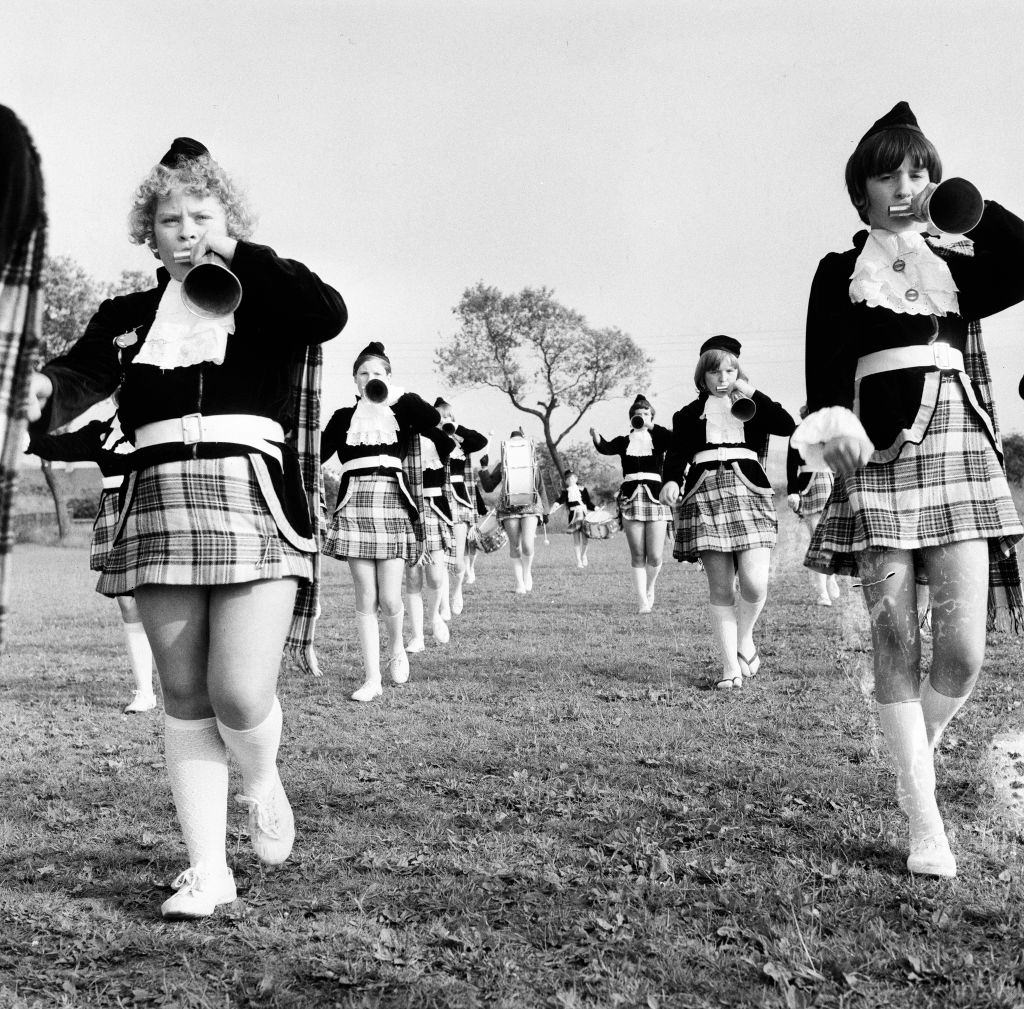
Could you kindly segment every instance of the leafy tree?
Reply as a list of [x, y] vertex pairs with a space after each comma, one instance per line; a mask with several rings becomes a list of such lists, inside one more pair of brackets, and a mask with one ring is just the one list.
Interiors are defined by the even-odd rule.
[[1015, 433], [1003, 437], [1002, 446], [1007, 477], [1010, 482], [1018, 484], [1024, 484], [1024, 435]]
[[[466, 291], [453, 311], [460, 323], [458, 331], [436, 352], [435, 360], [443, 377], [454, 387], [491, 387], [506, 395], [516, 409], [540, 419], [546, 444], [559, 478], [566, 470], [558, 447], [595, 404], [635, 393], [647, 383], [651, 361], [628, 335], [615, 328], [598, 329], [588, 326], [583, 315], [556, 302], [552, 290], [528, 288], [510, 295], [480, 282]], [[556, 432], [555, 412], [561, 408], [570, 414], [562, 429]]]
[[[117, 281], [104, 283], [95, 279], [72, 257], [63, 255], [46, 259], [43, 277], [42, 360], [46, 361], [63, 353], [82, 335], [89, 321], [104, 298], [146, 289], [152, 286], [152, 278], [141, 271], [123, 271]], [[54, 501], [59, 540], [65, 541], [71, 528], [67, 490], [50, 463], [44, 460], [41, 464], [42, 473]]]

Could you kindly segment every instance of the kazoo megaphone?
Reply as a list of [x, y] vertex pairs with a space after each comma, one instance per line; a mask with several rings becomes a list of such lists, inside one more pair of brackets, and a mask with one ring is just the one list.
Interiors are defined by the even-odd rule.
[[[220, 256], [212, 252], [207, 252], [196, 265], [191, 268], [182, 281], [182, 301], [191, 313], [203, 319], [213, 319], [232, 314], [238, 307], [242, 298], [242, 289], [239, 281]], [[189, 262], [192, 254], [185, 249], [174, 254], [175, 262]]]
[[443, 421], [440, 426], [443, 432], [450, 435], [455, 433], [456, 429], [456, 424], [451, 421]]
[[909, 203], [890, 206], [888, 210], [891, 217], [912, 218], [928, 225], [936, 231], [949, 234], [966, 234], [980, 222], [984, 209], [984, 201], [978, 189], [966, 179], [955, 177], [939, 183], [935, 188], [918, 194]]
[[632, 428], [638, 430], [645, 428], [647, 424], [646, 420], [640, 416], [635, 414], [630, 417], [630, 423]]
[[387, 403], [390, 393], [389, 387], [384, 380], [377, 378], [372, 378], [366, 384], [362, 393], [370, 403]]
[[727, 394], [731, 404], [730, 409], [732, 416], [744, 423], [752, 419], [756, 412], [756, 404], [754, 400], [734, 388]]

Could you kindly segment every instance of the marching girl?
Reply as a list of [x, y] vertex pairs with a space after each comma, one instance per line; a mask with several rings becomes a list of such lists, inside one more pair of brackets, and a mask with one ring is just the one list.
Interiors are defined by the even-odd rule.
[[[862, 583], [872, 625], [876, 701], [879, 721], [895, 766], [897, 800], [909, 819], [909, 871], [942, 876], [954, 876], [957, 867], [935, 798], [934, 749], [944, 729], [971, 694], [983, 664], [987, 621], [1022, 627], [1020, 575], [1013, 549], [1024, 533], [1008, 488], [978, 320], [1024, 300], [1024, 222], [994, 202], [985, 202], [978, 224], [939, 222], [940, 197], [926, 206], [942, 176], [941, 160], [904, 101], [870, 127], [847, 162], [846, 183], [852, 202], [869, 230], [854, 237], [854, 248], [822, 258], [811, 288], [807, 326], [806, 367], [809, 415], [793, 440], [805, 458], [837, 471], [835, 488], [809, 548], [806, 563], [817, 570], [856, 574]], [[924, 572], [930, 592], [933, 645], [931, 670], [921, 683], [919, 621], [914, 575]], [[923, 233], [926, 225], [966, 232], [969, 242], [935, 243]]]
[[477, 511], [476, 481], [470, 456], [486, 447], [488, 438], [479, 432], [457, 424], [453, 407], [440, 396], [434, 404], [442, 416], [442, 429], [454, 443], [447, 461], [446, 497], [450, 506], [454, 539], [454, 552], [449, 568], [454, 575], [454, 582], [448, 602], [449, 582], [447, 569], [442, 595], [441, 616], [446, 619], [445, 611], [455, 615], [461, 614], [464, 607], [463, 584], [467, 577], [467, 538], [470, 527], [476, 521]]
[[[161, 910], [167, 918], [200, 918], [237, 896], [225, 855], [229, 752], [241, 769], [252, 846], [261, 862], [278, 865], [290, 855], [295, 821], [276, 766], [283, 719], [275, 688], [283, 650], [305, 589], [313, 585], [317, 547], [301, 466], [312, 434], [297, 418], [297, 408], [317, 401], [315, 387], [297, 404], [292, 382], [347, 321], [341, 296], [301, 264], [251, 242], [252, 219], [242, 195], [202, 144], [179, 137], [138, 188], [129, 220], [132, 241], [149, 246], [161, 262], [156, 288], [103, 301], [79, 342], [36, 377], [36, 399], [46, 404], [37, 429], [53, 430], [120, 387], [118, 417], [136, 449], [98, 590], [114, 598], [133, 591], [159, 671], [165, 708], [165, 762], [190, 861]], [[184, 277], [208, 252], [218, 255], [242, 285], [242, 301], [232, 310], [208, 320], [186, 312], [181, 295]]]
[[425, 649], [423, 588], [425, 580], [429, 593], [429, 618], [432, 635], [439, 644], [445, 644], [451, 639], [447, 621], [452, 616], [449, 608], [446, 619], [442, 611], [442, 601], [447, 602], [447, 559], [454, 556], [454, 534], [451, 502], [446, 492], [447, 460], [455, 442], [442, 430], [436, 429], [419, 436], [422, 465], [423, 524], [425, 549], [425, 561], [406, 567], [406, 606], [409, 612], [411, 637], [406, 646], [406, 652], [421, 652]]
[[[834, 480], [830, 470], [806, 470], [800, 454], [791, 444], [787, 454], [787, 502], [790, 508], [805, 527], [812, 538], [826, 503], [832, 491]], [[811, 576], [816, 593], [815, 603], [820, 606], [831, 607], [834, 599], [839, 597], [840, 591], [835, 574], [812, 571]], [[807, 416], [807, 409], [805, 404], [800, 411], [801, 420]]]
[[662, 470], [664, 458], [671, 441], [671, 434], [664, 426], [654, 424], [654, 409], [644, 395], [638, 395], [629, 409], [630, 432], [607, 441], [591, 428], [590, 433], [597, 451], [604, 455], [618, 455], [621, 461], [623, 481], [618, 494], [618, 505], [630, 551], [632, 575], [641, 613], [652, 611], [655, 597], [655, 585], [661, 570], [668, 523], [671, 518], [671, 510], [658, 499], [662, 488]]
[[481, 519], [485, 518], [492, 507], [496, 510], [498, 504], [500, 500], [500, 488], [487, 492], [483, 492], [479, 477], [481, 471], [488, 467], [488, 455], [483, 455], [480, 460], [480, 467], [473, 474], [475, 509], [475, 515], [467, 533], [465, 563], [466, 572], [465, 577], [465, 584], [474, 584], [476, 580], [475, 566], [480, 549], [480, 543], [478, 525]]
[[[535, 539], [538, 522], [548, 513], [548, 507], [535, 454], [531, 450], [533, 472], [529, 503], [522, 504], [512, 503], [502, 458], [490, 470], [480, 469], [479, 482], [484, 491], [492, 491], [500, 487], [500, 496], [496, 515], [508, 536], [510, 557], [515, 581], [515, 594], [531, 593], [533, 587], [532, 570], [535, 554]], [[510, 437], [503, 447], [503, 459], [509, 450], [515, 453], [525, 453], [533, 446], [520, 428], [512, 431]]]
[[587, 552], [589, 541], [586, 526], [587, 512], [595, 509], [587, 487], [579, 485], [577, 475], [571, 470], [567, 470], [564, 475], [565, 485], [562, 493], [552, 507], [552, 514], [564, 505], [568, 511], [567, 532], [572, 536], [578, 569], [588, 566]]
[[[36, 435], [30, 439], [28, 453], [54, 461], [90, 461], [99, 463], [102, 476], [102, 486], [99, 504], [93, 527], [90, 549], [90, 570], [101, 572], [104, 566], [119, 513], [118, 501], [126, 479], [124, 457], [135, 449], [121, 431], [115, 413], [106, 420], [95, 420], [72, 432], [59, 435]], [[156, 708], [153, 680], [153, 656], [133, 593], [116, 596], [122, 622], [122, 626], [134, 683], [134, 694], [123, 710], [127, 713], [142, 713]]]
[[354, 701], [369, 702], [382, 694], [378, 612], [383, 615], [389, 643], [389, 673], [394, 684], [407, 682], [410, 670], [402, 636], [403, 614], [402, 586], [405, 567], [426, 562], [419, 436], [435, 429], [441, 418], [437, 410], [415, 394], [390, 385], [391, 363], [381, 343], [372, 341], [357, 357], [352, 368], [358, 403], [335, 411], [324, 432], [321, 447], [322, 459], [327, 460], [337, 452], [342, 468], [338, 499], [323, 546], [324, 554], [348, 561], [355, 590], [356, 620], [365, 681], [351, 696]]
[[[711, 613], [723, 668], [714, 685], [719, 689], [737, 688], [760, 671], [761, 661], [752, 633], [766, 599], [770, 553], [776, 542], [778, 524], [771, 485], [764, 470], [769, 435], [789, 436], [796, 425], [787, 410], [750, 384], [739, 364], [740, 342], [720, 334], [703, 343], [693, 377], [699, 397], [674, 415], [671, 446], [665, 458], [662, 503], [679, 506], [673, 554], [679, 561], [702, 561], [709, 583]], [[735, 415], [745, 406], [745, 421]], [[740, 594], [736, 598], [737, 574]]]

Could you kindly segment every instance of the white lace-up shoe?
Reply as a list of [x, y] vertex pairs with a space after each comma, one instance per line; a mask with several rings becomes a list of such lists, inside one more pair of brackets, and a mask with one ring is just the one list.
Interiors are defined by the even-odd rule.
[[912, 873], [954, 878], [957, 868], [955, 858], [952, 853], [947, 838], [943, 835], [938, 837], [928, 837], [916, 843], [912, 841], [909, 856], [907, 860], [907, 868]]
[[171, 885], [177, 892], [161, 904], [161, 913], [164, 918], [174, 920], [186, 920], [211, 916], [218, 905], [232, 902], [238, 898], [232, 871], [225, 867], [223, 874], [202, 872], [191, 867], [181, 873]]
[[240, 794], [235, 797], [237, 802], [248, 807], [250, 840], [254, 851], [262, 863], [269, 865], [278, 865], [283, 863], [291, 853], [295, 838], [294, 817], [282, 784], [279, 779], [267, 798], [261, 799]]
[[155, 709], [156, 705], [155, 693], [137, 690], [130, 701], [123, 710], [124, 713], [141, 713]]

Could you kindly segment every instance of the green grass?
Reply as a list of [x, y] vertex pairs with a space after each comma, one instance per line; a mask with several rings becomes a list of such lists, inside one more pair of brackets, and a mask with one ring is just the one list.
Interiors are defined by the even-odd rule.
[[484, 556], [449, 645], [412, 658], [412, 681], [365, 707], [345, 700], [360, 679], [347, 568], [328, 559], [319, 645], [324, 679], [287, 675], [280, 686], [286, 721], [281, 773], [296, 811], [299, 834], [294, 857], [279, 870], [262, 870], [248, 850], [241, 813], [231, 812], [229, 848], [242, 899], [202, 924], [163, 923], [157, 913], [168, 883], [185, 864], [163, 768], [159, 717], [120, 715], [131, 689], [115, 603], [95, 594], [84, 548], [17, 547], [9, 637], [0, 684], [4, 797], [0, 815], [0, 1006], [359, 1007], [1024, 1006], [1021, 838], [996, 816], [982, 764], [992, 734], [1020, 726], [1020, 641], [995, 635], [980, 687], [942, 745], [938, 791], [961, 868], [955, 881], [908, 877], [904, 830], [864, 682], [871, 665], [863, 603], [849, 590], [832, 610], [815, 608], [800, 560], [806, 536], [785, 513], [767, 609], [759, 626], [764, 673], [738, 695], [711, 691], [712, 654], [703, 574], [674, 562], [666, 564], [654, 613], [634, 613], [624, 538], [592, 544], [590, 569], [576, 570], [567, 535], [540, 546], [532, 596], [515, 597], [505, 555]]

